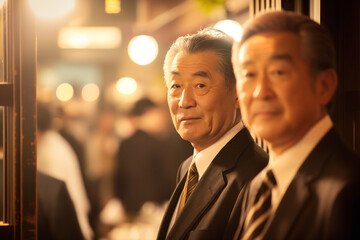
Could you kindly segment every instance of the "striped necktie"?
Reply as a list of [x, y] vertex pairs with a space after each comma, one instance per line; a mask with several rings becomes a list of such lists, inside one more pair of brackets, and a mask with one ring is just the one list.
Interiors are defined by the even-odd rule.
[[197, 170], [195, 163], [196, 162], [192, 162], [192, 163], [189, 170], [188, 171], [186, 180], [180, 199], [177, 215], [178, 216], [185, 204], [191, 194], [195, 188], [197, 184], [199, 176]]
[[271, 194], [272, 188], [276, 187], [276, 181], [274, 176], [271, 170], [268, 170], [263, 176], [263, 181], [255, 198], [253, 205], [250, 209], [245, 219], [244, 226], [244, 230], [241, 239], [245, 240], [250, 239], [263, 239], [263, 230], [268, 220], [271, 215]]

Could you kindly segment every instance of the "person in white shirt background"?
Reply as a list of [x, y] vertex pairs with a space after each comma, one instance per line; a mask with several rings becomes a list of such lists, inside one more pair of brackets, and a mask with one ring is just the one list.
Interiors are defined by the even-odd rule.
[[81, 174], [78, 160], [75, 153], [68, 142], [55, 130], [51, 129], [51, 124], [52, 118], [51, 111], [45, 103], [38, 102], [38, 124], [37, 147], [37, 169], [53, 177], [61, 180], [65, 182], [74, 205], [79, 224], [84, 237], [84, 239], [93, 239], [93, 231], [90, 225], [88, 215], [90, 210], [90, 206]]

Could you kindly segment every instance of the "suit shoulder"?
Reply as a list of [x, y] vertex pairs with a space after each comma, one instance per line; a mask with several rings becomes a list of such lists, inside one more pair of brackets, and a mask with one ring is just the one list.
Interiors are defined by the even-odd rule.
[[52, 192], [56, 192], [60, 189], [66, 186], [65, 182], [61, 181], [63, 180], [58, 179], [46, 174], [39, 171], [38, 171], [37, 175], [38, 179], [38, 182], [37, 180], [39, 194], [43, 193], [47, 194], [49, 191]]

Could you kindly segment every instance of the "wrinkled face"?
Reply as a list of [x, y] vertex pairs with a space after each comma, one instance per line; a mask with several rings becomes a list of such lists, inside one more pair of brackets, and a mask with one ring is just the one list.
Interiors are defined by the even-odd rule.
[[283, 33], [265, 33], [256, 35], [248, 39], [241, 47], [238, 53], [233, 58], [235, 73], [237, 80], [237, 89], [242, 117], [245, 123], [257, 136], [266, 140], [274, 147], [286, 146], [290, 146], [296, 143], [323, 115], [322, 107], [317, 96], [315, 84], [317, 80], [310, 76], [309, 67], [301, 55], [301, 46], [298, 36], [292, 33], [281, 32]]
[[176, 55], [171, 65], [169, 77], [166, 81], [168, 92], [167, 98], [173, 123], [177, 131], [183, 139], [191, 142], [196, 151], [200, 151], [214, 143], [221, 137], [234, 125], [236, 110], [238, 106], [235, 87], [231, 90], [226, 87], [224, 77], [218, 70], [218, 55], [213, 51], [208, 50], [197, 53], [190, 54], [181, 52]]

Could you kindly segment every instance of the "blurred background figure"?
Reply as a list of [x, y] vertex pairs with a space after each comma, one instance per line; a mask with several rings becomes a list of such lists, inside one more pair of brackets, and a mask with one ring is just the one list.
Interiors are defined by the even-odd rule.
[[[37, 218], [38, 224], [38, 240], [61, 240], [65, 239], [70, 240], [80, 240], [84, 238], [80, 228], [73, 202], [71, 199], [65, 183], [60, 180], [38, 171], [37, 174], [37, 182], [38, 194], [37, 192], [38, 204]], [[3, 171], [3, 127], [3, 109], [0, 107], [0, 184], [0, 207], [3, 203], [3, 188], [4, 184]], [[3, 221], [3, 209], [1, 206], [0, 211], [0, 221]]]
[[89, 222], [89, 218], [90, 204], [86, 192], [84, 182], [82, 177], [78, 159], [72, 147], [56, 130], [52, 129], [52, 115], [51, 111], [47, 105], [41, 102], [38, 102], [38, 121], [37, 164], [38, 170], [43, 172], [53, 177], [61, 180], [65, 182], [76, 211], [77, 218], [83, 235], [85, 239], [93, 239], [94, 234]]
[[130, 137], [122, 141], [116, 157], [117, 160], [115, 172], [115, 196], [120, 199], [126, 211], [128, 217], [135, 217], [139, 212], [143, 204], [148, 201], [160, 204], [167, 200], [169, 196], [167, 190], [161, 185], [165, 182], [165, 176], [160, 173], [165, 172], [163, 163], [166, 161], [166, 156], [163, 150], [164, 148], [161, 136], [167, 126], [165, 116], [161, 108], [156, 105], [153, 101], [148, 98], [144, 98], [135, 103], [129, 114], [129, 120], [133, 128], [134, 132]]
[[146, 97], [137, 101], [130, 110], [128, 114], [128, 119], [134, 132], [127, 138], [122, 141], [117, 152], [114, 176], [114, 193], [116, 198], [120, 200], [125, 214], [122, 219], [122, 223], [117, 230], [118, 234], [122, 230], [125, 232], [117, 235], [121, 240], [126, 234], [126, 223], [132, 223], [132, 226], [138, 226], [138, 239], [154, 239], [162, 216], [165, 204], [170, 197], [171, 193], [175, 186], [176, 175], [177, 167], [183, 158], [191, 155], [192, 151], [191, 145], [179, 138], [170, 126], [170, 119], [162, 105], [155, 102]]
[[119, 143], [120, 138], [116, 132], [115, 125], [116, 127], [116, 109], [111, 105], [109, 105], [99, 110], [99, 111], [93, 125], [89, 131], [89, 135], [85, 143], [85, 155], [86, 159], [85, 166], [85, 174], [89, 182], [88, 187], [89, 198], [92, 199], [92, 212], [91, 217], [96, 227], [95, 231], [102, 235], [104, 234], [103, 226], [99, 219], [99, 214], [109, 200], [114, 197], [113, 188], [113, 178], [115, 158]]
[[65, 239], [70, 240], [77, 240], [84, 239], [78, 220], [74, 206], [69, 194], [65, 182], [38, 171], [37, 177], [38, 187], [38, 240], [61, 240]]

